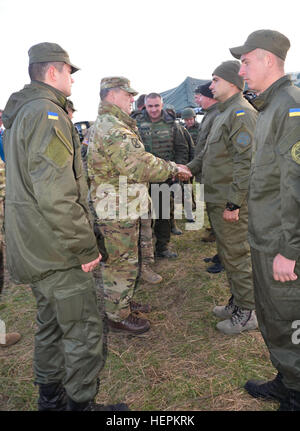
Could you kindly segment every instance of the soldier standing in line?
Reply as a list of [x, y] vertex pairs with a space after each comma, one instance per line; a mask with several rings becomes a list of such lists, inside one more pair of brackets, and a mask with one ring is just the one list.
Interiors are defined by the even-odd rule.
[[[181, 129], [175, 120], [174, 116], [163, 109], [163, 104], [161, 96], [157, 93], [150, 93], [145, 97], [146, 112], [143, 113], [143, 118], [139, 117], [137, 121], [138, 128], [146, 151], [167, 161], [174, 161], [177, 163], [185, 165], [188, 161], [188, 157], [189, 151], [187, 142]], [[154, 231], [156, 238], [155, 255], [160, 258], [176, 258], [178, 254], [168, 249], [168, 245], [170, 241], [171, 231], [171, 223], [170, 219], [164, 218], [162, 212], [163, 207], [162, 202], [162, 194], [160, 191], [160, 197], [157, 207], [155, 208], [156, 218], [154, 224]], [[171, 179], [164, 181], [169, 185], [173, 185], [174, 181]], [[160, 182], [158, 185], [164, 184]], [[173, 230], [177, 227], [175, 225]]]
[[[148, 187], [149, 181], [163, 181], [178, 174], [185, 174], [186, 179], [191, 176], [184, 166], [178, 166], [172, 161], [167, 162], [154, 156], [150, 153], [146, 152], [138, 134], [135, 121], [130, 117], [131, 105], [137, 92], [130, 87], [130, 82], [125, 77], [108, 77], [101, 80], [99, 113], [94, 125], [93, 135], [89, 146], [88, 161], [88, 172], [90, 183], [90, 195], [97, 217], [97, 222], [105, 239], [105, 244], [108, 254], [108, 258], [103, 268], [103, 276], [105, 300], [109, 326], [112, 330], [135, 335], [148, 331], [151, 323], [146, 319], [137, 317], [136, 312], [150, 312], [149, 305], [138, 304], [132, 300], [136, 285], [138, 272], [139, 213], [129, 213], [130, 204], [133, 200], [132, 194], [127, 193], [128, 205], [121, 204], [123, 197], [121, 191], [120, 180], [125, 178], [126, 184], [132, 187], [139, 187], [138, 191], [147, 204], [149, 200]], [[108, 202], [105, 208], [105, 198]]]
[[[3, 127], [2, 116], [3, 111], [4, 110], [0, 109], [0, 164], [0, 296], [4, 286], [4, 248], [4, 231], [3, 233], [4, 225], [4, 211], [5, 189], [5, 160], [3, 148], [4, 131]], [[0, 334], [0, 347], [8, 347], [12, 345], [17, 343], [21, 338], [20, 334], [16, 332]]]
[[[216, 316], [225, 319], [217, 324], [217, 329], [226, 334], [237, 334], [243, 331], [257, 328], [257, 321], [255, 313], [250, 248], [247, 240], [248, 226], [248, 211], [247, 202], [248, 186], [252, 153], [252, 144], [257, 112], [243, 96], [244, 81], [238, 74], [240, 66], [239, 61], [226, 61], [215, 69], [210, 87], [215, 99], [219, 102], [217, 106], [219, 113], [214, 120], [207, 141], [203, 157], [202, 174], [202, 181], [204, 185], [204, 197], [216, 237], [217, 248], [220, 259], [225, 268], [231, 292], [231, 296], [226, 306], [216, 306], [213, 311]], [[190, 172], [194, 173], [193, 165]]]
[[251, 380], [246, 383], [245, 388], [253, 397], [280, 401], [279, 411], [300, 411], [300, 359], [299, 336], [300, 298], [300, 118], [300, 89], [293, 85], [289, 76], [285, 76], [284, 65], [290, 42], [286, 36], [276, 31], [263, 29], [253, 32], [248, 37], [244, 45], [230, 49], [233, 56], [242, 60], [240, 74], [257, 96], [252, 102], [259, 112], [255, 133], [256, 152], [251, 172], [249, 198], [249, 238], [251, 249], [256, 307], [259, 326], [270, 354], [270, 358], [277, 371], [275, 379], [267, 382]]
[[[198, 105], [201, 106], [205, 113], [202, 121], [199, 127], [199, 132], [195, 150], [195, 158], [187, 165], [196, 173], [195, 176], [196, 182], [201, 183], [202, 169], [203, 156], [205, 152], [206, 148], [207, 139], [214, 120], [219, 113], [217, 106], [218, 102], [214, 97], [210, 89], [211, 81], [207, 83], [199, 86], [195, 90], [195, 100]], [[211, 262], [214, 264], [207, 268], [207, 272], [215, 274], [215, 273], [219, 273], [224, 270], [223, 266], [217, 253], [216, 255], [211, 258], [204, 258], [205, 262]], [[215, 235], [212, 227], [211, 226], [209, 234], [201, 239], [204, 242], [211, 242], [215, 241]], [[206, 208], [209, 222], [211, 224], [208, 208]]]
[[87, 185], [82, 170], [79, 137], [66, 111], [66, 98], [71, 95], [72, 74], [79, 69], [72, 64], [66, 51], [56, 44], [46, 42], [32, 46], [29, 51], [29, 72], [31, 83], [18, 92], [11, 94], [3, 113], [3, 121], [5, 128], [6, 191], [5, 214], [5, 231], [7, 263], [10, 274], [15, 283], [30, 284], [37, 303], [37, 331], [35, 335], [34, 368], [35, 382], [39, 387], [38, 409], [44, 411], [65, 410], [78, 411], [101, 410], [128, 410], [127, 405], [101, 406], [93, 403], [99, 388], [98, 375], [105, 362], [105, 348], [103, 344], [103, 322], [97, 306], [94, 278], [92, 272], [98, 265], [101, 259], [91, 225], [87, 203]]

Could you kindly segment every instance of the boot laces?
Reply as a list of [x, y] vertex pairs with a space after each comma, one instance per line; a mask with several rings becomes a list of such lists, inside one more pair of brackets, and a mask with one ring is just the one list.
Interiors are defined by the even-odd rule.
[[245, 326], [251, 316], [251, 310], [249, 310], [243, 309], [237, 306], [235, 306], [231, 319], [234, 326], [235, 325], [241, 324], [243, 326]]

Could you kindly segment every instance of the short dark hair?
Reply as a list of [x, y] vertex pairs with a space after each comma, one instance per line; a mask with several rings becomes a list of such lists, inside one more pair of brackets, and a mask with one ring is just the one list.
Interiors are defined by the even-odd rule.
[[145, 103], [145, 98], [146, 94], [143, 94], [139, 96], [136, 102], [136, 105], [138, 109], [140, 109], [144, 107]]
[[157, 98], [160, 98], [162, 101], [162, 98], [160, 94], [153, 92], [145, 96], [145, 104], [147, 100], [148, 99], [152, 98], [151, 99], [159, 97]]
[[44, 81], [45, 77], [47, 71], [51, 65], [55, 67], [59, 72], [61, 72], [65, 63], [63, 62], [42, 62], [40, 63], [34, 63], [30, 64], [28, 69], [29, 75], [31, 80]]

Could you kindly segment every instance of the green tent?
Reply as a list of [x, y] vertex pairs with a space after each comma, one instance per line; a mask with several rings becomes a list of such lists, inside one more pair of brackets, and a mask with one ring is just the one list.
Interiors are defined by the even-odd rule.
[[181, 113], [182, 110], [187, 107], [200, 108], [196, 104], [194, 98], [194, 92], [196, 87], [206, 83], [210, 80], [195, 79], [197, 78], [188, 77], [177, 87], [160, 93], [163, 99], [164, 105], [173, 105], [177, 113]]

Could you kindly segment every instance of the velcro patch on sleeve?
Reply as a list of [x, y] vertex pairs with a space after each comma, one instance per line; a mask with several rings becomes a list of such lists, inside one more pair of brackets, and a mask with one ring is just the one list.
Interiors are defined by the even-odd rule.
[[67, 164], [69, 160], [72, 160], [73, 152], [72, 144], [69, 143], [67, 139], [61, 131], [55, 127], [54, 130], [54, 134], [47, 147], [45, 151], [45, 155], [57, 165], [57, 166], [62, 167]]
[[300, 141], [299, 141], [294, 144], [291, 150], [291, 154], [292, 158], [296, 163], [300, 165]]

